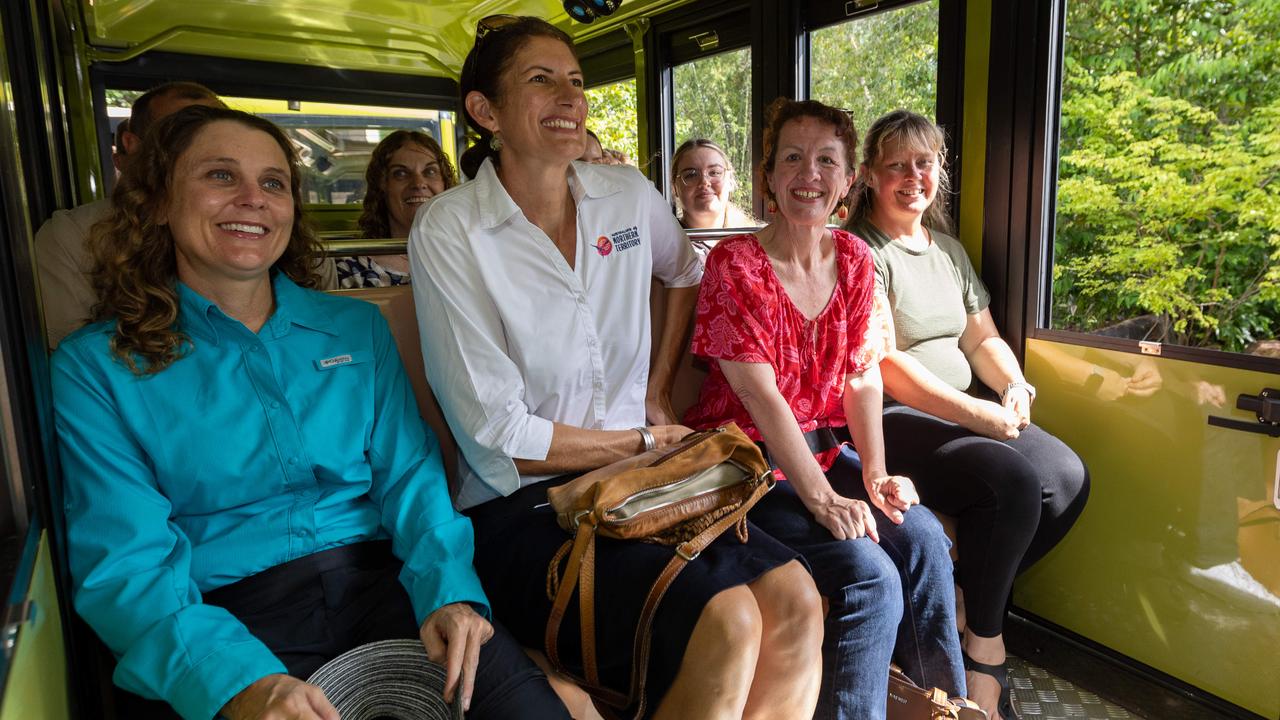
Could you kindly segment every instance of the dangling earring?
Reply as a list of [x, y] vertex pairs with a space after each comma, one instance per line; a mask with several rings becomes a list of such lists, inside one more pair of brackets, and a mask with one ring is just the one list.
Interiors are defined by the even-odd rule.
[[502, 149], [503, 142], [499, 134], [495, 131], [489, 142], [489, 147], [492, 152], [497, 153]]
[[838, 207], [836, 214], [837, 218], [842, 222], [847, 220], [849, 213], [847, 205], [843, 204], [843, 199], [841, 203]]
[[767, 212], [770, 214], [776, 214], [778, 211], [778, 206], [774, 199], [770, 199], [767, 203]]

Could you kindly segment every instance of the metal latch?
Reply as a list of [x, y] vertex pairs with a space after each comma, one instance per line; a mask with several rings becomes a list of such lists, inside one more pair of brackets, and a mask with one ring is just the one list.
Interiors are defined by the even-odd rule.
[[20, 603], [8, 606], [5, 611], [3, 622], [3, 628], [0, 632], [0, 648], [7, 659], [12, 656], [18, 634], [21, 626], [32, 620], [35, 614], [35, 603], [29, 598]]
[[845, 12], [846, 16], [851, 16], [858, 13], [873, 10], [878, 7], [879, 0], [847, 0], [845, 4]]
[[1147, 341], [1139, 341], [1139, 348], [1142, 354], [1149, 355], [1160, 356], [1162, 353], [1162, 343], [1157, 341]]
[[689, 36], [689, 39], [695, 42], [702, 53], [717, 48], [719, 44], [719, 39], [716, 31], [708, 31]]

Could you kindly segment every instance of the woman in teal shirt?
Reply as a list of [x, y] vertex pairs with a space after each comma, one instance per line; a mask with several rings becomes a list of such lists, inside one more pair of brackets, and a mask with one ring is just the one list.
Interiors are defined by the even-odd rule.
[[65, 487], [68, 546], [76, 608], [119, 658], [114, 678], [130, 715], [153, 717], [169, 710], [137, 698], [166, 701], [183, 718], [264, 717], [337, 718], [320, 689], [299, 680], [332, 657], [361, 643], [394, 637], [421, 637], [429, 654], [448, 668], [447, 695], [487, 717], [568, 717], [543, 678], [504, 631], [489, 624], [487, 601], [472, 566], [473, 540], [470, 522], [455, 512], [447, 495], [438, 445], [420, 419], [389, 329], [374, 305], [313, 292], [315, 236], [301, 223], [300, 179], [290, 142], [269, 122], [231, 110], [192, 106], [155, 126], [115, 189], [113, 215], [94, 230], [95, 322], [66, 339], [52, 359], [55, 412]]

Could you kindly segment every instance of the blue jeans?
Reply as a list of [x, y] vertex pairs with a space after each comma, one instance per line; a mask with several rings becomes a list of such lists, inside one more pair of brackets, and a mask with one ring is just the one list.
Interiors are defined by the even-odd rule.
[[[789, 483], [783, 482], [761, 500], [748, 517], [761, 529], [801, 553], [810, 566], [818, 590], [829, 602], [823, 646], [823, 679], [815, 719], [879, 720], [885, 717], [889, 661], [893, 660], [915, 681], [925, 687], [938, 686], [952, 696], [965, 694], [964, 673], [955, 619], [952, 563], [948, 553], [950, 544], [936, 518], [923, 506], [910, 509], [899, 526], [873, 507], [880, 539], [879, 545], [866, 537], [845, 541], [836, 540], [809, 513]], [[826, 475], [835, 490], [843, 496], [868, 501], [861, 477], [861, 465], [856, 453], [846, 447]]]

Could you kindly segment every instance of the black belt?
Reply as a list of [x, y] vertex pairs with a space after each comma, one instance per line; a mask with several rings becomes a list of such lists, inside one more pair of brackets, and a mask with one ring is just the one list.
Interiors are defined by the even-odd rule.
[[297, 588], [315, 582], [320, 575], [335, 569], [349, 567], [365, 569], [377, 569], [400, 563], [392, 552], [392, 541], [384, 539], [358, 542], [324, 550], [289, 561], [202, 594], [204, 603], [226, 608], [237, 614], [237, 609], [246, 601], [259, 605], [285, 602], [297, 592]]
[[[839, 446], [845, 443], [852, 443], [851, 436], [846, 425], [837, 427], [823, 427], [803, 433], [803, 438], [812, 454], [816, 454]], [[765, 458], [773, 469], [778, 467], [768, 450], [764, 442], [756, 442]]]

